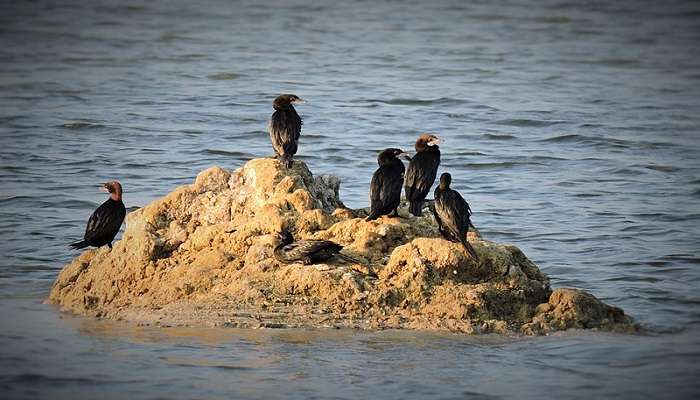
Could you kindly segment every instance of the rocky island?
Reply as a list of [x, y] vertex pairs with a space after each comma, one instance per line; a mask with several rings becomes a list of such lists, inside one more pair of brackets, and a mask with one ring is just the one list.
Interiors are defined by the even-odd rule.
[[[339, 199], [339, 178], [326, 175], [314, 176], [303, 162], [295, 161], [291, 169], [280, 167], [274, 159], [254, 159], [233, 172], [215, 166], [199, 173], [194, 184], [183, 186], [127, 216], [125, 233], [112, 249], [105, 247], [86, 251], [62, 269], [47, 301], [77, 314], [163, 326], [304, 327], [340, 327], [370, 329], [430, 329], [469, 333], [491, 333], [537, 335], [571, 328], [634, 331], [637, 325], [619, 308], [607, 305], [580, 289], [551, 289], [548, 277], [515, 246], [493, 243], [470, 231], [469, 239], [480, 257], [476, 262], [459, 244], [442, 239], [431, 213], [426, 211], [419, 218], [402, 211], [402, 218], [382, 217], [373, 221], [365, 221], [366, 210], [348, 210]], [[279, 230], [288, 229], [297, 239], [330, 239], [344, 246], [343, 252], [359, 262], [332, 260], [323, 265], [281, 264], [272, 255]]]

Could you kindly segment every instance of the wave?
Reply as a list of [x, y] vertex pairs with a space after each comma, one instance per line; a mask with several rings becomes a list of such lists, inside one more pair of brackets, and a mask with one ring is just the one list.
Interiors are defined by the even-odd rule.
[[0, 205], [5, 205], [17, 203], [28, 203], [34, 201], [38, 200], [37, 199], [36, 197], [28, 196], [23, 196], [20, 195], [16, 196], [11, 196], [3, 198], [0, 198]]
[[482, 137], [487, 138], [485, 139], [504, 141], [517, 139], [517, 137], [513, 135], [507, 134], [497, 134], [487, 133], [482, 135]]
[[75, 122], [70, 122], [58, 125], [61, 128], [78, 130], [89, 129], [93, 129], [104, 128], [107, 126], [102, 124], [83, 121], [77, 121]]
[[546, 23], [559, 24], [568, 23], [572, 21], [571, 18], [564, 16], [543, 16], [541, 17], [536, 17], [532, 19], [533, 21], [538, 22]]
[[469, 163], [463, 164], [464, 168], [475, 169], [507, 169], [522, 165], [540, 164], [541, 163], [514, 162], [507, 161], [505, 162], [495, 162], [473, 163]]
[[236, 158], [252, 159], [256, 156], [252, 154], [246, 152], [236, 151], [231, 151], [216, 149], [206, 149], [198, 152], [202, 154], [219, 155], [228, 156]]
[[634, 141], [622, 139], [606, 137], [595, 137], [578, 134], [562, 134], [551, 137], [537, 140], [537, 142], [546, 143], [577, 143], [594, 145], [599, 146], [623, 148], [629, 148], [636, 147], [648, 149], [649, 148], [657, 148], [664, 144], [660, 143]]
[[521, 119], [504, 119], [495, 122], [495, 124], [502, 125], [521, 127], [545, 127], [560, 124], [566, 123], [568, 121], [554, 120], [549, 120]]
[[668, 173], [680, 171], [681, 169], [677, 167], [672, 166], [662, 165], [648, 164], [650, 165], [634, 165], [634, 167], [640, 167], [651, 170], [662, 172], [666, 172]]
[[211, 74], [213, 75], [208, 75], [207, 78], [211, 80], [232, 80], [241, 78], [246, 76], [244, 74], [229, 72], [220, 72], [222, 73]]
[[442, 105], [455, 105], [464, 104], [468, 101], [460, 99], [445, 97], [442, 97], [434, 99], [427, 99], [405, 98], [394, 98], [386, 100], [382, 99], [369, 99], [365, 101], [385, 104], [392, 105], [402, 105], [419, 106]]

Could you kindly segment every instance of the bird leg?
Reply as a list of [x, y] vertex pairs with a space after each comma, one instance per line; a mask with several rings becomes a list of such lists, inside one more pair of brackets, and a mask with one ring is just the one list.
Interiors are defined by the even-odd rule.
[[402, 216], [398, 213], [398, 208], [395, 208], [391, 214], [388, 216], [394, 218], [406, 219], [406, 217]]

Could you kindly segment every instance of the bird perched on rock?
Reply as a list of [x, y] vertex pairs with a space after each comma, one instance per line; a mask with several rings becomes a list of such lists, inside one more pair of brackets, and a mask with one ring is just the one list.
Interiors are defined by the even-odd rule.
[[431, 187], [435, 180], [440, 161], [440, 151], [438, 145], [440, 141], [437, 136], [428, 134], [421, 134], [415, 144], [415, 149], [417, 153], [410, 162], [406, 172], [404, 186], [406, 198], [409, 203], [409, 211], [416, 216], [421, 216], [423, 203]]
[[279, 261], [286, 263], [301, 262], [306, 265], [325, 261], [335, 256], [350, 262], [358, 263], [358, 261], [340, 252], [343, 246], [331, 241], [325, 240], [301, 240], [295, 241], [293, 235], [287, 231], [282, 231], [279, 235], [280, 244], [275, 247], [273, 253], [274, 257]]
[[435, 200], [433, 212], [441, 233], [444, 238], [450, 241], [461, 243], [464, 247], [474, 259], [478, 260], [478, 255], [474, 249], [467, 240], [467, 233], [470, 226], [472, 226], [470, 219], [472, 213], [469, 205], [458, 192], [450, 188], [451, 180], [451, 175], [448, 173], [443, 173], [440, 178], [439, 186], [434, 191]]
[[273, 105], [274, 111], [269, 122], [269, 130], [271, 141], [277, 157], [287, 168], [291, 168], [293, 161], [293, 156], [297, 153], [298, 142], [302, 126], [302, 120], [294, 108], [293, 104], [302, 104], [306, 102], [294, 94], [282, 94], [273, 100]]
[[370, 186], [370, 203], [371, 207], [370, 212], [366, 220], [373, 220], [385, 215], [398, 216], [397, 208], [399, 205], [404, 176], [405, 168], [401, 160], [397, 157], [405, 153], [401, 149], [393, 148], [388, 148], [379, 153], [377, 159], [379, 167], [373, 174]]
[[100, 247], [107, 244], [112, 249], [112, 243], [124, 220], [126, 213], [126, 209], [122, 200], [122, 185], [117, 181], [112, 181], [104, 184], [100, 189], [110, 193], [110, 198], [97, 208], [89, 218], [83, 240], [70, 244], [71, 248], [80, 249], [89, 246]]

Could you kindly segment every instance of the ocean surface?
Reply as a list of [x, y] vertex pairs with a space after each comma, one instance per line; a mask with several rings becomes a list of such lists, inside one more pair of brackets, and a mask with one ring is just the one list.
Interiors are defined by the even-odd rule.
[[[347, 1], [338, 3], [307, 1], [37, 1], [0, 2], [0, 398], [12, 399], [377, 398], [499, 399], [504, 398], [700, 398], [700, 3], [637, 1]], [[274, 96], [293, 92], [309, 101], [298, 109], [304, 120], [299, 156], [315, 172], [341, 176], [341, 199], [350, 207], [367, 207], [368, 187], [378, 151], [388, 146], [410, 150], [418, 134], [427, 130], [443, 137], [441, 170], [452, 172], [454, 184], [474, 209], [473, 222], [487, 239], [518, 245], [551, 278], [553, 287], [581, 287], [632, 315], [645, 328], [642, 335], [572, 332], [537, 338], [466, 337], [447, 333], [149, 328], [71, 316], [42, 303], [61, 267], [78, 254], [66, 245], [82, 236], [87, 218], [106, 197], [96, 190], [101, 181], [120, 179], [127, 207], [142, 206], [184, 184], [191, 183], [199, 171], [215, 164], [232, 170], [252, 158], [272, 155], [266, 127]]]

